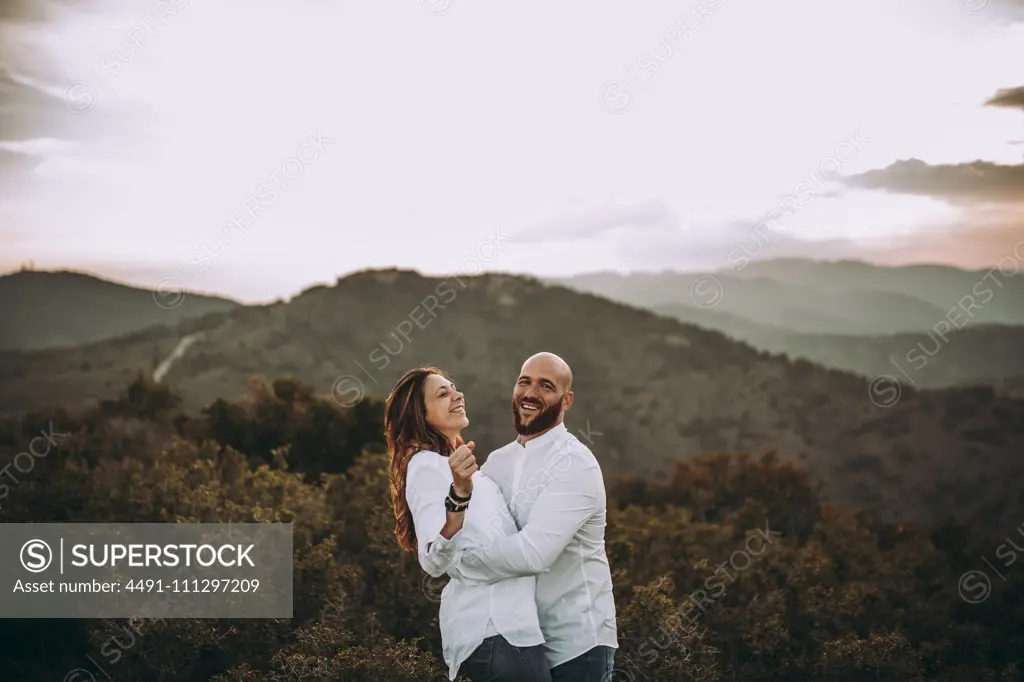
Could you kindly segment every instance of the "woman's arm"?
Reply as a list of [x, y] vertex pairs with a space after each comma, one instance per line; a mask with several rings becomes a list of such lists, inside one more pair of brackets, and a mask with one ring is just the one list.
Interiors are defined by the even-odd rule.
[[439, 534], [444, 538], [448, 540], [452, 539], [454, 535], [462, 529], [466, 512], [451, 512], [446, 510], [446, 521]]
[[419, 457], [415, 457], [410, 461], [406, 485], [406, 496], [412, 515], [418, 541], [418, 554], [419, 562], [424, 571], [434, 577], [439, 577], [445, 573], [455, 554], [454, 536], [463, 528], [465, 512], [447, 512], [444, 502], [448, 494], [451, 481], [445, 473], [431, 462]]

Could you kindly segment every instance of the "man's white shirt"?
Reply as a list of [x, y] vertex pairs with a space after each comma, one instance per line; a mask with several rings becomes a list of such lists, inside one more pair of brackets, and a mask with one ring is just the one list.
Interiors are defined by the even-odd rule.
[[[417, 537], [419, 562], [424, 571], [436, 578], [444, 575], [458, 549], [488, 545], [497, 538], [519, 532], [497, 485], [478, 472], [473, 475], [474, 485], [471, 504], [465, 513], [464, 526], [449, 540], [439, 534], [448, 517], [443, 503], [453, 479], [447, 459], [434, 451], [420, 451], [410, 459], [407, 475], [406, 496], [412, 514]], [[523, 576], [490, 584], [452, 579], [442, 591], [439, 618], [444, 658], [449, 667], [449, 679], [454, 679], [461, 665], [487, 637], [500, 634], [513, 645], [521, 647], [535, 646], [543, 642], [535, 601], [535, 576]]]
[[591, 451], [561, 424], [522, 445], [517, 440], [491, 453], [480, 472], [498, 484], [520, 533], [505, 535], [497, 519], [487, 523], [493, 530], [489, 542], [457, 552], [447, 572], [460, 579], [490, 583], [519, 576], [537, 575], [536, 600], [549, 666], [556, 667], [600, 645], [618, 648], [615, 610], [610, 571], [604, 544], [606, 521], [606, 495], [600, 466]]

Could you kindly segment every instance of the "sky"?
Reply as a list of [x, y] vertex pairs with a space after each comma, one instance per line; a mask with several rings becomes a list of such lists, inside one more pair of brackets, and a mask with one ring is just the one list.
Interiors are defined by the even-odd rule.
[[233, 0], [6, 0], [0, 7], [0, 271], [70, 268], [141, 286], [211, 292], [248, 302], [276, 300], [359, 269], [396, 266], [438, 275], [487, 270], [553, 276], [591, 271], [712, 270], [742, 243], [762, 257], [856, 258], [883, 264], [930, 262], [977, 268], [996, 264], [1024, 238], [1024, 0], [679, 0], [471, 3], [466, 0], [335, 1]]

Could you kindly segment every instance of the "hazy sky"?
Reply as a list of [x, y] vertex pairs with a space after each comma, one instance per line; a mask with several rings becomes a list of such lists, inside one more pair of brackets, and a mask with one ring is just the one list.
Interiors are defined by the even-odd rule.
[[356, 269], [397, 265], [436, 274], [481, 267], [546, 275], [611, 270], [701, 269], [714, 267], [739, 244], [764, 256], [856, 257], [884, 263], [945, 262], [973, 268], [996, 263], [1024, 237], [1024, 0], [679, 0], [481, 3], [458, 0], [412, 1], [150, 0], [14, 0], [0, 8], [0, 273], [31, 259], [37, 268], [75, 268], [150, 287], [170, 281], [252, 302], [277, 298]]

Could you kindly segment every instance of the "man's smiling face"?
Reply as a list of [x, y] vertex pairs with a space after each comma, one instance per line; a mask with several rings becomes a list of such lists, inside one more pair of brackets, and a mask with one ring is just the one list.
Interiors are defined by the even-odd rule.
[[512, 408], [516, 431], [521, 435], [535, 435], [545, 431], [559, 423], [563, 410], [568, 409], [572, 402], [571, 375], [567, 365], [559, 357], [549, 354], [539, 354], [532, 357], [524, 364], [513, 391]]

